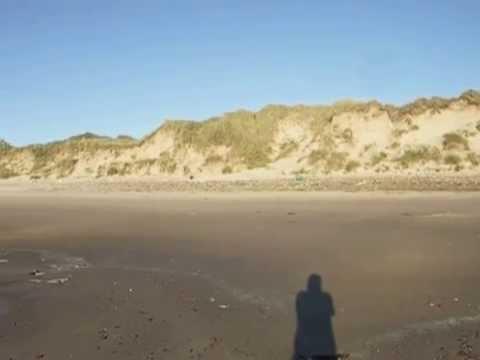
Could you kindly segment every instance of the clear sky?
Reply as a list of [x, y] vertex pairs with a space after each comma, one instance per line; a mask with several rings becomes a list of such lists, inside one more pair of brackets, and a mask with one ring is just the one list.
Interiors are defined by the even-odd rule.
[[469, 88], [480, 89], [480, 1], [475, 0], [213, 0], [0, 0], [0, 137], [17, 145], [54, 140], [89, 131], [107, 135], [130, 134], [139, 137], [157, 128], [165, 118], [198, 120], [240, 108], [256, 110], [269, 103], [328, 103], [342, 98], [373, 99], [400, 104], [421, 96], [455, 96]]

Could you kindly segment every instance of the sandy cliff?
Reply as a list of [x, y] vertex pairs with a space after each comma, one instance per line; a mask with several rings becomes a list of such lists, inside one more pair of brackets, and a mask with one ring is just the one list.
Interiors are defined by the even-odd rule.
[[418, 100], [401, 108], [374, 102], [363, 103], [342, 102], [329, 106], [286, 106], [270, 105], [257, 112], [237, 111], [201, 122], [167, 121], [157, 130], [140, 141], [125, 136], [111, 138], [85, 134], [54, 143], [15, 148], [0, 140], [0, 178], [22, 177], [39, 178], [87, 178], [137, 176], [152, 176], [171, 179], [258, 179], [330, 174], [374, 174], [449, 173], [480, 174], [480, 92], [468, 91], [457, 98], [449, 99], [435, 98]]

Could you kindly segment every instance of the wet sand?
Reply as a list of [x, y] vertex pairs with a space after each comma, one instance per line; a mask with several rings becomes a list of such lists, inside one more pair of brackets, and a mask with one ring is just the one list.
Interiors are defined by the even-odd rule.
[[330, 293], [332, 330], [320, 323], [308, 330], [319, 340], [329, 336], [336, 344], [336, 352], [360, 359], [473, 359], [480, 353], [480, 194], [466, 193], [378, 194], [305, 193], [261, 194], [138, 194], [36, 193], [0, 190], [0, 359], [290, 359], [305, 324], [297, 324], [297, 308], [317, 307], [312, 291], [304, 291], [311, 274], [322, 276], [322, 294]]

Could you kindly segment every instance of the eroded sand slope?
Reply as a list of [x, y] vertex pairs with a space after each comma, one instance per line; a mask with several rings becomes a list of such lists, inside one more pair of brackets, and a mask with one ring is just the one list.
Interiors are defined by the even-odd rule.
[[374, 103], [341, 102], [330, 106], [268, 106], [257, 112], [238, 111], [202, 122], [168, 121], [157, 130], [140, 141], [125, 136], [114, 139], [87, 134], [50, 144], [15, 148], [3, 142], [0, 148], [0, 178], [22, 177], [33, 178], [93, 178], [139, 176], [153, 176], [166, 179], [224, 179], [228, 180], [318, 176], [325, 174], [417, 174], [479, 173], [480, 153], [480, 93], [469, 90], [456, 99], [421, 99], [402, 107]]

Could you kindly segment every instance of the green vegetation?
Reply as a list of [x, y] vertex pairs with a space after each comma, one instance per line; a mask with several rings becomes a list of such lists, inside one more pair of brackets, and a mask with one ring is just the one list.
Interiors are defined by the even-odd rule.
[[276, 159], [277, 160], [281, 159], [286, 157], [298, 149], [298, 143], [296, 143], [296, 142], [292, 140], [281, 144], [280, 147], [280, 151]]
[[471, 153], [468, 153], [465, 160], [469, 162], [474, 166], [476, 166], [480, 165], [480, 156], [473, 152], [469, 152]]
[[156, 166], [160, 167], [163, 172], [175, 171], [176, 167], [176, 163], [170, 163], [166, 156], [162, 156], [162, 159], [144, 159], [133, 162], [113, 162], [107, 165], [101, 165], [97, 171], [97, 177], [108, 176], [124, 176], [133, 174], [137, 172], [141, 171], [150, 176], [151, 169]]
[[176, 169], [177, 165], [174, 158], [167, 152], [162, 152], [159, 157], [159, 161], [158, 161], [161, 172], [174, 173]]
[[7, 179], [13, 177], [19, 176], [20, 175], [13, 170], [9, 168], [5, 165], [4, 164], [0, 164], [0, 179]]
[[459, 97], [464, 101], [465, 101], [470, 105], [480, 105], [480, 92], [473, 90], [469, 90], [465, 92]]
[[448, 133], [443, 135], [443, 148], [446, 150], [457, 149], [462, 148], [460, 149], [468, 150], [469, 148], [468, 140], [463, 137], [462, 135], [455, 133]]
[[365, 145], [363, 149], [363, 153], [365, 153], [372, 149], [374, 146], [374, 144], [370, 144], [372, 143]]
[[440, 150], [438, 148], [434, 147], [421, 146], [414, 149], [409, 149], [404, 152], [397, 160], [402, 166], [402, 167], [407, 168], [412, 165], [418, 163], [425, 163], [431, 161], [436, 162], [440, 160], [441, 156]]
[[58, 177], [66, 177], [72, 174], [78, 161], [78, 159], [67, 158], [59, 161], [56, 165], [56, 167], [58, 171]]
[[204, 163], [204, 165], [209, 165], [216, 164], [224, 161], [223, 157], [217, 154], [210, 154], [206, 159]]
[[302, 175], [307, 175], [308, 173], [308, 171], [302, 167], [301, 169], [294, 171], [291, 172], [293, 173], [291, 174], [296, 175], [297, 178], [295, 179], [300, 179], [300, 181], [303, 181], [304, 179]]
[[463, 130], [462, 132], [463, 136], [467, 137], [467, 138], [471, 137], [475, 137], [477, 135], [476, 131]]
[[9, 143], [2, 139], [0, 139], [0, 152], [6, 151], [14, 148], [13, 147], [13, 146], [9, 144]]
[[139, 160], [134, 163], [135, 164], [135, 168], [139, 169], [150, 168], [154, 166], [156, 164], [157, 160], [158, 159], [154, 159], [150, 158], [151, 159], [145, 159]]
[[459, 98], [450, 99], [446, 99], [438, 97], [433, 97], [429, 99], [421, 98], [409, 104], [398, 108], [393, 106], [388, 105], [384, 107], [393, 121], [399, 121], [408, 117], [417, 116], [430, 110], [431, 114], [439, 113], [449, 107], [451, 103], [460, 99], [466, 101], [470, 104], [480, 104], [480, 93], [473, 91], [468, 91], [460, 96]]
[[454, 154], [449, 154], [444, 157], [444, 163], [448, 165], [457, 165], [461, 163], [461, 159], [458, 155]]
[[353, 160], [349, 160], [351, 161], [348, 161], [345, 167], [346, 172], [350, 172], [354, 171], [359, 167], [361, 166], [360, 162]]
[[87, 132], [85, 133], [73, 136], [67, 139], [67, 141], [72, 141], [91, 140], [111, 140], [111, 138], [106, 136], [99, 135], [89, 132]]
[[[152, 167], [158, 166], [162, 172], [172, 173], [175, 172], [177, 165], [171, 156], [166, 152], [165, 154], [161, 155], [159, 159], [145, 159], [132, 162], [113, 162], [106, 166], [100, 166], [97, 175], [98, 177], [105, 176], [124, 176], [134, 174], [139, 171], [145, 172], [145, 174], [150, 175]], [[185, 165], [183, 169], [185, 175], [190, 174], [190, 169]]]
[[[167, 121], [158, 131], [174, 137], [173, 151], [160, 154], [158, 158], [139, 160], [132, 153], [130, 162], [117, 161], [123, 158], [126, 149], [133, 149], [154, 138], [156, 131], [140, 142], [124, 134], [114, 138], [88, 133], [75, 136], [65, 140], [46, 144], [15, 148], [0, 139], [0, 157], [5, 165], [1, 168], [2, 176], [11, 176], [13, 170], [40, 177], [55, 175], [62, 177], [71, 175], [77, 165], [77, 159], [93, 158], [104, 163], [98, 170], [99, 176], [132, 174], [138, 171], [143, 173], [158, 172], [173, 173], [177, 171], [176, 154], [191, 148], [205, 155], [205, 165], [228, 162], [229, 166], [223, 167], [222, 172], [227, 173], [234, 167], [251, 169], [266, 166], [273, 160], [287, 157], [298, 149], [301, 144], [294, 141], [287, 141], [279, 146], [278, 152], [272, 153], [279, 126], [287, 122], [311, 130], [313, 151], [307, 156], [308, 165], [327, 171], [353, 171], [360, 165], [348, 158], [346, 153], [339, 152], [335, 145], [353, 144], [356, 134], [338, 120], [338, 116], [351, 112], [358, 114], [370, 113], [374, 116], [382, 111], [388, 112], [394, 124], [393, 136], [398, 138], [389, 147], [393, 149], [401, 148], [399, 137], [408, 132], [418, 130], [414, 116], [427, 112], [438, 113], [460, 99], [465, 104], [480, 105], [480, 92], [469, 91], [454, 99], [421, 99], [402, 107], [383, 105], [375, 102], [361, 103], [350, 101], [339, 102], [329, 106], [288, 106], [270, 105], [257, 112], [240, 110], [202, 122], [180, 121]], [[405, 167], [418, 163], [447, 160], [441, 156], [439, 149], [424, 146], [403, 151], [396, 161]], [[444, 150], [469, 150], [468, 138], [476, 134], [471, 127], [463, 132], [445, 134], [442, 145]], [[374, 167], [382, 163], [381, 169], [385, 169], [386, 152], [372, 155], [371, 163]], [[478, 167], [479, 157], [469, 153], [461, 158], [466, 162]], [[363, 151], [373, 153], [376, 149], [368, 144]], [[223, 156], [215, 155], [218, 150], [213, 147], [221, 147]], [[183, 167], [183, 174], [191, 174], [190, 168]], [[108, 164], [113, 155], [118, 158], [116, 162]], [[18, 158], [22, 166], [12, 166]], [[32, 157], [32, 167], [29, 173], [27, 168], [30, 163]], [[480, 132], [480, 120], [475, 127]], [[137, 154], [144, 154], [142, 148]]]
[[[180, 121], [167, 121], [158, 131], [168, 132], [174, 135], [175, 144], [178, 148], [191, 147], [200, 152], [205, 152], [212, 146], [224, 146], [230, 149], [229, 158], [244, 163], [249, 169], [266, 166], [271, 161], [272, 147], [275, 134], [280, 122], [288, 118], [288, 121], [300, 121], [308, 123], [314, 135], [315, 141], [320, 141], [320, 147], [328, 151], [332, 149], [334, 145], [331, 135], [330, 125], [334, 116], [346, 111], [367, 111], [372, 103], [365, 104], [346, 101], [337, 103], [331, 106], [300, 106], [290, 107], [273, 105], [268, 106], [256, 113], [242, 110], [226, 114], [222, 117], [212, 118], [204, 122]], [[277, 159], [283, 158], [296, 149], [299, 146], [292, 141], [282, 145]], [[342, 135], [343, 140], [351, 142], [353, 138], [353, 134], [349, 128]], [[142, 143], [149, 141], [156, 134], [154, 133], [144, 139]]]
[[342, 170], [345, 166], [348, 155], [346, 152], [329, 151], [323, 148], [322, 149], [318, 149], [311, 152], [308, 157], [308, 163], [311, 165], [315, 165], [321, 163], [322, 167], [326, 172]]
[[[80, 153], [86, 153], [92, 156], [100, 151], [108, 151], [118, 156], [122, 150], [135, 146], [135, 142], [128, 140], [118, 140], [89, 133], [80, 135], [75, 136], [63, 141], [54, 142], [42, 145], [31, 145], [24, 148], [15, 149], [15, 151], [30, 152], [33, 156], [33, 166], [31, 172], [36, 174], [40, 174], [47, 177], [59, 165], [55, 163], [63, 160], [60, 159], [67, 158], [72, 159], [77, 157]], [[68, 163], [60, 164], [61, 168], [61, 173], [65, 168], [69, 168]], [[48, 164], [53, 164], [53, 168], [48, 168]]]
[[115, 164], [111, 164], [107, 171], [107, 176], [111, 176], [120, 175], [122, 172], [121, 168], [117, 167]]
[[325, 170], [328, 172], [333, 171], [338, 171], [344, 169], [345, 165], [348, 155], [348, 153], [342, 152], [331, 152], [326, 160], [325, 166]]
[[162, 126], [161, 130], [173, 133], [177, 147], [182, 147], [189, 146], [201, 152], [205, 152], [210, 146], [225, 146], [230, 148], [230, 157], [244, 162], [248, 168], [253, 168], [266, 166], [270, 162], [271, 144], [279, 122], [281, 118], [274, 116], [278, 109], [271, 107], [256, 113], [245, 111], [239, 111], [227, 114], [222, 118], [213, 118], [204, 122], [172, 121], [167, 122]]
[[222, 169], [222, 174], [229, 174], [233, 173], [233, 170], [231, 166], [227, 165]]
[[132, 170], [133, 165], [131, 163], [127, 162], [114, 162], [109, 165], [109, 166], [106, 173], [107, 176], [113, 176], [117, 175], [120, 176], [124, 176], [129, 174], [133, 171]]
[[127, 135], [118, 135], [116, 138], [117, 140], [122, 141], [136, 142], [137, 141], [134, 137]]
[[342, 137], [345, 143], [350, 144], [354, 143], [353, 142], [353, 132], [349, 127], [342, 132]]
[[314, 150], [309, 154], [308, 158], [308, 162], [310, 165], [314, 165], [320, 161], [325, 160], [328, 156], [329, 155], [328, 151], [327, 151], [323, 149], [316, 149], [318, 150]]
[[53, 146], [49, 146], [45, 145], [45, 146], [40, 145], [38, 146], [33, 146], [31, 149], [34, 158], [33, 162], [32, 173], [36, 173], [47, 166], [48, 162], [52, 160], [56, 154], [56, 150]]
[[381, 153], [374, 154], [371, 160], [371, 165], [374, 166], [378, 165], [379, 163], [383, 161], [387, 158], [387, 154], [384, 152], [379, 152]]
[[[303, 118], [310, 122], [310, 127], [314, 135], [314, 139], [328, 135], [331, 131], [330, 126], [334, 117], [347, 112], [365, 113], [373, 106], [379, 106], [379, 104], [375, 102], [362, 103], [353, 101], [339, 101], [330, 106], [314, 106], [310, 107], [302, 106], [298, 106], [292, 109], [301, 110]], [[346, 134], [346, 135], [348, 139], [348, 134]]]
[[393, 134], [392, 132], [394, 138], [399, 138], [405, 134], [408, 133], [408, 130], [404, 129], [400, 129], [398, 128], [393, 130]]

